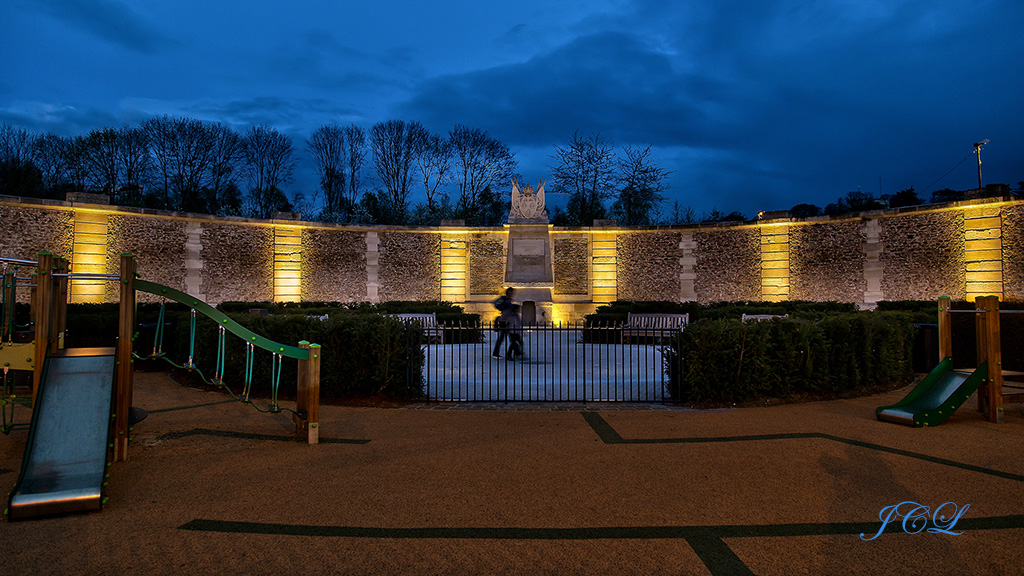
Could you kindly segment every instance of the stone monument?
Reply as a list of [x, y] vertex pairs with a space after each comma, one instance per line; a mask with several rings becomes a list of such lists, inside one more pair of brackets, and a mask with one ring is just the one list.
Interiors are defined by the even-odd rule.
[[545, 204], [543, 179], [535, 190], [529, 183], [522, 187], [513, 177], [512, 186], [511, 207], [508, 219], [508, 245], [505, 275], [505, 284], [517, 288], [516, 299], [523, 303], [523, 321], [526, 325], [551, 321], [553, 274], [548, 215]]

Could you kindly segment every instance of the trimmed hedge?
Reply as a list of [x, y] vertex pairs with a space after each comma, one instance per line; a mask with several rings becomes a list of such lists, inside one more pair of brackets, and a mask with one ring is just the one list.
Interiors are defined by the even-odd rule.
[[825, 314], [816, 318], [792, 317], [760, 322], [742, 322], [737, 319], [704, 319], [689, 325], [677, 339], [667, 361], [673, 364], [674, 355], [683, 350], [682, 378], [676, 369], [670, 376], [670, 395], [676, 402], [741, 402], [766, 397], [785, 397], [795, 393], [810, 392], [842, 393], [876, 385], [888, 385], [908, 382], [912, 379], [911, 354], [913, 326], [906, 315], [862, 312], [842, 314]]

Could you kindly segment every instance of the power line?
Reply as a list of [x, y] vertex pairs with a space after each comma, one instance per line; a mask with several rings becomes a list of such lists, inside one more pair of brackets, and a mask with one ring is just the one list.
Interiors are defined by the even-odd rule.
[[969, 158], [974, 155], [974, 150], [968, 154], [952, 168], [933, 182], [926, 187], [921, 193], [922, 195], [928, 192], [933, 186], [944, 178], [958, 167], [965, 161]]

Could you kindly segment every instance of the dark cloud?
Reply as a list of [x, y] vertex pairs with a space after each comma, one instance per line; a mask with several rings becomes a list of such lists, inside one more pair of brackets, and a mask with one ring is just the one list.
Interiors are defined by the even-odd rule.
[[143, 17], [127, 4], [116, 0], [43, 0], [26, 4], [32, 8], [72, 27], [81, 29], [103, 40], [134, 51], [146, 54], [154, 54], [171, 41], [159, 26]]
[[[1024, 54], [1024, 37], [1018, 33], [1024, 6], [999, 0], [970, 5], [910, 1], [889, 3], [803, 2], [768, 3], [747, 1], [665, 7], [663, 3], [640, 3], [633, 14], [591, 17], [579, 25], [584, 34], [521, 63], [431, 79], [418, 85], [412, 97], [395, 108], [394, 116], [420, 120], [435, 130], [446, 130], [456, 122], [483, 128], [514, 146], [534, 148], [564, 143], [574, 131], [604, 133], [620, 143], [653, 143], [672, 164], [674, 190], [701, 191], [695, 203], [724, 200], [721, 210], [785, 209], [799, 202], [827, 203], [854, 189], [887, 194], [912, 186], [925, 188], [966, 154], [972, 141], [999, 134], [1001, 150], [992, 145], [992, 181], [1015, 182], [1024, 177], [1024, 139], [1017, 95], [1024, 87], [1024, 78], [1006, 61], [1006, 54]], [[938, 186], [970, 187], [976, 178], [966, 169]], [[523, 28], [514, 26], [505, 36], [520, 34]]]

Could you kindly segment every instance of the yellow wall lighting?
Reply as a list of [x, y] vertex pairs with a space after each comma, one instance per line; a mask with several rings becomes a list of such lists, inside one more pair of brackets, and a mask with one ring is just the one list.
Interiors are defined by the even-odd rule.
[[764, 301], [783, 301], [788, 299], [790, 284], [789, 225], [766, 225], [760, 227], [761, 235], [761, 296]]
[[1003, 284], [1001, 228], [1001, 211], [999, 205], [987, 205], [964, 208], [964, 254], [966, 289], [966, 299], [973, 302], [978, 296], [988, 295], [1003, 296]]
[[617, 297], [616, 260], [617, 256], [616, 245], [616, 235], [614, 231], [608, 232], [592, 232], [591, 239], [591, 266], [592, 300], [596, 302], [613, 302]]
[[[74, 210], [73, 249], [71, 263], [71, 272], [77, 274], [106, 274], [107, 213], [95, 211]], [[70, 286], [71, 303], [100, 303], [104, 301], [106, 289], [105, 282], [99, 279], [73, 279]]]
[[274, 302], [299, 302], [301, 298], [301, 227], [275, 226], [274, 267]]
[[458, 302], [466, 302], [467, 288], [467, 235], [463, 233], [449, 233], [442, 234], [441, 240], [440, 257], [441, 284], [440, 289], [440, 297], [441, 301]]

